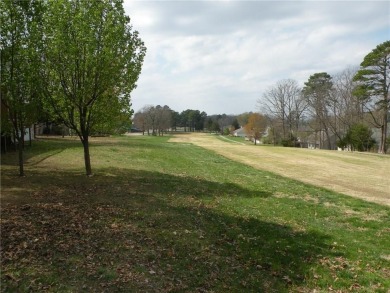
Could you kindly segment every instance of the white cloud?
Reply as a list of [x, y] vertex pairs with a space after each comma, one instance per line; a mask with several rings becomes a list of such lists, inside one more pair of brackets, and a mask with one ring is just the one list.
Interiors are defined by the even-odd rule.
[[138, 30], [148, 49], [142, 73], [137, 88], [133, 93], [133, 104], [136, 111], [146, 104], [168, 104], [173, 110], [181, 111], [189, 108], [203, 110], [210, 114], [217, 113], [240, 113], [246, 111], [255, 110], [256, 101], [267, 87], [282, 79], [292, 78], [303, 84], [312, 73], [325, 71], [333, 74], [351, 65], [358, 65], [366, 54], [378, 44], [389, 39], [390, 15], [390, 6], [388, 2], [306, 2], [300, 1], [250, 2], [230, 1], [226, 2], [190, 1], [125, 1], [125, 8], [131, 17], [134, 29]]

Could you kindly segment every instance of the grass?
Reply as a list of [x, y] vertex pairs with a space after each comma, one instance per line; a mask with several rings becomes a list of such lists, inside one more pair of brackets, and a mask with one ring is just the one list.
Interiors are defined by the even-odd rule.
[[105, 139], [94, 139], [91, 144], [92, 165], [95, 176], [87, 179], [84, 175], [81, 143], [73, 140], [51, 139], [38, 140], [27, 152], [26, 177], [17, 178], [16, 155], [12, 153], [2, 156], [1, 253], [1, 292], [45, 291], [50, 292], [312, 292], [328, 292], [333, 289], [342, 292], [388, 292], [390, 285], [390, 207], [367, 202], [250, 167], [230, 160], [213, 152], [191, 144], [169, 142], [169, 137], [134, 136]]
[[257, 146], [253, 145], [242, 145], [222, 139], [217, 139], [213, 136], [202, 134], [195, 134], [186, 136], [174, 137], [171, 141], [186, 143], [192, 143], [213, 151], [228, 158], [251, 166], [257, 169], [270, 171], [286, 177], [298, 180], [307, 183], [328, 188], [334, 191], [382, 204], [390, 205], [390, 178], [388, 175], [390, 171], [390, 156], [383, 155], [352, 152], [340, 152], [321, 150], [314, 150], [295, 148], [274, 147], [261, 145]]

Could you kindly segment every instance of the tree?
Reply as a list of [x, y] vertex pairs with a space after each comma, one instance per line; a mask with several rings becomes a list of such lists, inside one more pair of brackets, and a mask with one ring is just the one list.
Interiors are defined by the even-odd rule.
[[221, 133], [222, 134], [224, 134], [225, 130], [225, 128], [229, 128], [229, 126], [231, 126], [235, 118], [235, 117], [231, 115], [221, 114], [223, 115], [218, 115], [218, 119], [217, 120]]
[[333, 86], [328, 107], [330, 115], [328, 125], [340, 141], [352, 126], [358, 123], [361, 123], [363, 119], [363, 101], [353, 94], [353, 90], [356, 84], [353, 79], [358, 69], [348, 68], [332, 76]]
[[375, 141], [372, 137], [372, 132], [366, 125], [359, 123], [353, 125], [352, 126], [348, 131], [343, 139], [339, 142], [339, 146], [343, 148], [343, 149], [348, 146], [350, 146], [352, 150], [365, 151], [367, 151], [371, 149], [375, 143]]
[[[1, 84], [0, 88], [2, 109], [4, 107], [6, 111], [2, 113], [2, 131], [6, 129], [3, 126], [11, 125], [18, 146], [19, 168], [19, 175], [24, 177], [24, 162], [23, 153], [25, 129], [33, 123], [35, 115], [38, 113], [37, 107], [38, 89], [37, 69], [39, 65], [39, 57], [38, 52], [42, 37], [41, 29], [43, 9], [42, 1], [34, 1], [16, 0], [14, 1], [6, 0], [0, 2], [0, 21], [2, 30], [0, 35], [1, 63]], [[9, 125], [6, 120], [10, 121]], [[3, 117], [4, 113], [7, 117]]]
[[180, 123], [180, 113], [177, 112], [172, 110], [171, 113], [171, 126], [172, 130], [175, 130], [176, 131], [178, 126]]
[[145, 124], [148, 135], [150, 135], [150, 130], [152, 130], [152, 135], [156, 135], [157, 123], [157, 118], [158, 120], [156, 108], [155, 107], [151, 105], [148, 105], [143, 107], [143, 113], [145, 113], [145, 119], [146, 123]]
[[306, 101], [302, 98], [301, 91], [296, 80], [288, 79], [279, 81], [265, 92], [262, 98], [257, 101], [259, 109], [264, 111], [269, 115], [272, 120], [274, 130], [280, 128], [282, 132], [281, 135], [282, 140], [289, 141], [296, 135], [304, 112], [307, 106]]
[[141, 110], [136, 113], [135, 114], [133, 119], [134, 125], [137, 128], [141, 131], [142, 131], [143, 135], [145, 134], [146, 126], [146, 114]]
[[198, 110], [187, 109], [187, 110], [181, 112], [180, 115], [180, 123], [181, 127], [184, 127], [184, 130], [187, 131], [198, 131], [203, 130], [207, 115], [205, 112], [201, 112]]
[[305, 98], [308, 105], [308, 108], [312, 115], [313, 121], [312, 127], [317, 135], [318, 132], [320, 132], [320, 148], [323, 148], [323, 144], [321, 132], [325, 132], [327, 142], [328, 143], [327, 148], [331, 150], [331, 141], [329, 129], [328, 125], [329, 121], [329, 113], [328, 108], [330, 96], [333, 84], [332, 81], [332, 77], [328, 74], [324, 72], [316, 73], [310, 76], [303, 89], [303, 94]]
[[238, 118], [234, 118], [233, 122], [232, 123], [232, 131], [233, 131], [240, 128], [240, 125], [237, 119]]
[[166, 131], [170, 128], [172, 121], [171, 123], [172, 114], [172, 110], [168, 107], [170, 106], [165, 105], [162, 107], [159, 105], [155, 107], [155, 108], [157, 119], [156, 124], [158, 132], [159, 135], [163, 135], [164, 131]]
[[129, 17], [125, 15], [122, 2], [118, 0], [96, 1], [60, 0], [49, 2], [48, 11], [45, 16], [45, 43], [41, 76], [46, 82], [42, 89], [47, 103], [55, 116], [78, 135], [84, 147], [84, 156], [86, 175], [92, 175], [89, 150], [89, 135], [102, 119], [114, 119], [119, 112], [130, 111], [130, 93], [136, 86], [143, 62], [146, 49], [137, 32], [132, 30]]
[[390, 106], [390, 97], [389, 93], [390, 83], [390, 41], [387, 41], [379, 45], [368, 54], [364, 58], [360, 65], [360, 69], [353, 79], [360, 84], [355, 88], [355, 94], [365, 101], [366, 108], [373, 119], [373, 123], [376, 127], [381, 129], [381, 138], [378, 152], [385, 154], [387, 150], [386, 142], [387, 132], [387, 128]]
[[266, 129], [267, 125], [267, 121], [265, 116], [259, 113], [252, 113], [249, 117], [248, 122], [244, 127], [245, 131], [248, 135], [254, 139], [254, 140], [255, 146], [258, 139], [259, 140]]
[[[116, 105], [119, 108], [115, 109], [111, 108], [112, 111], [102, 111], [100, 114], [101, 120], [96, 122], [90, 133], [93, 134], [98, 135], [119, 134], [123, 134], [131, 129], [132, 125], [132, 120], [133, 110], [128, 107]], [[114, 117], [112, 117], [114, 112], [116, 113]], [[111, 107], [115, 107], [112, 104]]]
[[246, 112], [241, 114], [236, 117], [238, 122], [240, 126], [240, 127], [244, 127], [248, 122], [249, 116], [253, 113], [251, 112]]
[[220, 128], [217, 120], [218, 120], [217, 114], [212, 116], [208, 116], [205, 121], [205, 126], [209, 132], [220, 132]]

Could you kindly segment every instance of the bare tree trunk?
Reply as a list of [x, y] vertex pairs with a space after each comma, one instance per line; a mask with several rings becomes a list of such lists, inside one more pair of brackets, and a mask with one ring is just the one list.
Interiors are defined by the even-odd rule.
[[327, 128], [325, 128], [325, 133], [327, 141], [328, 146], [327, 146], [330, 151], [332, 148], [330, 137], [329, 132]]

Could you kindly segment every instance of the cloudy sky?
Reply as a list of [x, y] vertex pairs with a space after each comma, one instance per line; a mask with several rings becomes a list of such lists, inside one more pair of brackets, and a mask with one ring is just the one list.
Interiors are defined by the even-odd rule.
[[133, 108], [137, 111], [145, 105], [167, 105], [179, 112], [188, 109], [204, 111], [208, 114], [237, 114], [256, 110], [256, 102], [268, 88], [280, 80], [289, 78], [297, 80], [301, 86], [313, 73], [325, 71], [332, 75], [350, 66], [358, 66], [366, 54], [379, 44], [390, 39], [390, 1], [384, 1], [197, 1], [143, 1], [125, 0], [124, 6], [127, 13], [131, 18], [133, 29], [138, 30], [147, 48], [147, 53], [137, 89], [132, 93]]

